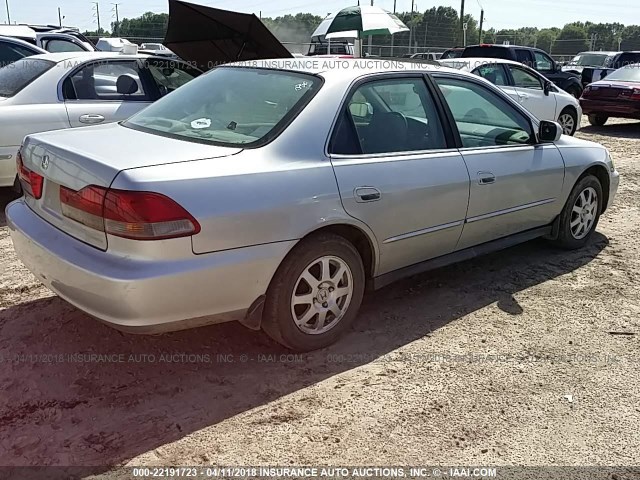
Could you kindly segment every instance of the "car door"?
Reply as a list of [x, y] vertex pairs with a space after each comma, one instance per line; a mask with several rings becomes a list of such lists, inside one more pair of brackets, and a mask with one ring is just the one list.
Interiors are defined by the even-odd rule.
[[535, 72], [525, 67], [509, 64], [507, 66], [511, 79], [511, 88], [516, 95], [509, 95], [515, 99], [525, 108], [532, 113], [539, 119], [554, 121], [556, 120], [556, 99], [555, 95], [549, 95], [545, 94], [544, 86], [545, 80]]
[[379, 244], [380, 260], [377, 274], [381, 274], [451, 252], [460, 236], [467, 207], [469, 191], [469, 176], [461, 155], [456, 148], [451, 132], [444, 129], [438, 109], [432, 95], [433, 89], [422, 75], [391, 75], [387, 74], [363, 81], [352, 88], [342, 109], [331, 140], [329, 149], [343, 205], [347, 213], [367, 224], [374, 233]]
[[528, 117], [500, 93], [471, 78], [444, 75], [440, 73], [433, 76], [453, 117], [453, 128], [457, 129], [460, 137], [460, 150], [471, 176], [469, 206], [462, 235], [456, 248], [462, 249], [529, 229], [550, 224], [561, 209], [561, 192], [564, 179], [564, 162], [555, 144], [537, 144], [532, 124]]
[[76, 52], [89, 51], [88, 47], [87, 47], [71, 35], [63, 34], [37, 33], [36, 36], [37, 42], [40, 47], [52, 53], [65, 52]]
[[[154, 87], [150, 82], [146, 72], [141, 69], [139, 63], [135, 60], [101, 60], [86, 63], [71, 72], [63, 82], [62, 93], [69, 118], [70, 125], [74, 127], [105, 123], [116, 122], [126, 119], [151, 103], [153, 98], [151, 91]], [[130, 89], [122, 90], [129, 85]]]

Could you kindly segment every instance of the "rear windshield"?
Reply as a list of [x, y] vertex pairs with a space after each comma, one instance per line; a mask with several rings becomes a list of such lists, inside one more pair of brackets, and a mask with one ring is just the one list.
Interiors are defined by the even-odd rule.
[[640, 82], [640, 64], [632, 64], [617, 70], [608, 75], [605, 79], [608, 80], [626, 81], [633, 82]]
[[608, 57], [608, 54], [599, 54], [581, 53], [574, 57], [567, 65], [582, 66], [604, 66]]
[[0, 97], [10, 97], [15, 95], [41, 75], [53, 67], [55, 63], [47, 60], [27, 58], [23, 58], [7, 66], [0, 68]]
[[479, 46], [477, 47], [467, 47], [463, 52], [462, 57], [466, 57], [470, 58], [473, 57], [492, 58], [511, 59], [512, 56], [508, 48], [500, 47], [495, 47], [489, 46], [485, 47]]
[[615, 60], [613, 67], [616, 68], [620, 68], [631, 64], [635, 64], [640, 62], [640, 52], [625, 52], [618, 55]]
[[122, 124], [127, 127], [184, 140], [230, 146], [257, 146], [268, 141], [281, 131], [309, 101], [321, 85], [321, 79], [312, 75], [259, 68], [220, 67], [192, 81], [143, 110]]

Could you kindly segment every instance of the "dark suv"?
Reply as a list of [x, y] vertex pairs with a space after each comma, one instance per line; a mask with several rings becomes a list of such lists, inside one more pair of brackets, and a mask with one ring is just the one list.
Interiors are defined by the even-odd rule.
[[520, 62], [536, 70], [561, 88], [577, 98], [581, 96], [583, 89], [581, 79], [578, 75], [568, 72], [563, 72], [560, 65], [555, 62], [548, 54], [541, 49], [521, 46], [507, 45], [482, 44], [466, 47], [462, 54], [463, 58], [479, 57], [484, 58], [498, 58]]

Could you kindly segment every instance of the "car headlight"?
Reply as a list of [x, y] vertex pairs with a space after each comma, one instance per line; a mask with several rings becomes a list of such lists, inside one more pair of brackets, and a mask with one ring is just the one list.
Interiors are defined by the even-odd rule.
[[609, 151], [607, 149], [608, 164], [609, 162], [610, 171], [613, 172], [615, 171], [615, 165], [612, 157]]

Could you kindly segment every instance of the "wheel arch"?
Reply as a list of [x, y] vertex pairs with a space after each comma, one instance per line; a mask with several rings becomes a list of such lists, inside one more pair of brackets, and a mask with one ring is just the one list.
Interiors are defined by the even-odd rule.
[[583, 178], [589, 175], [595, 176], [599, 181], [602, 187], [603, 192], [603, 196], [602, 209], [601, 213], [605, 212], [608, 204], [610, 192], [610, 178], [607, 169], [604, 165], [599, 164], [595, 164], [588, 167], [576, 180], [574, 186], [578, 182]]

